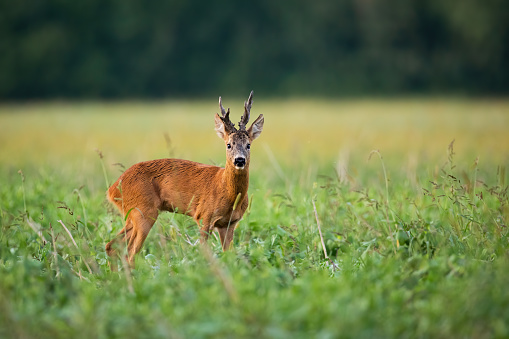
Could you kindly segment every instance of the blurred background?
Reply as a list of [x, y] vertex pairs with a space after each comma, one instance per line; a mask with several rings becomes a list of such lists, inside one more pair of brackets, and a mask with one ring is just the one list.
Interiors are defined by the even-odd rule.
[[258, 97], [307, 96], [336, 97], [358, 96], [431, 95], [506, 95], [509, 91], [509, 2], [504, 0], [346, 0], [218, 1], [182, 0], [162, 1], [106, 0], [71, 1], [61, 0], [33, 1], [15, 1], [1, 0], [0, 8], [0, 101], [16, 101], [30, 99], [65, 99], [184, 98], [217, 95], [221, 93], [243, 97], [254, 88]]

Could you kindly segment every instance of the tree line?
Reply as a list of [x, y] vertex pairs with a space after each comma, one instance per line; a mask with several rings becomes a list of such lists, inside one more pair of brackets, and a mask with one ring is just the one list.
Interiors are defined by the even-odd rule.
[[56, 0], [1, 0], [0, 8], [0, 98], [4, 100], [59, 98], [151, 98], [193, 96], [223, 93], [244, 95], [253, 89], [266, 95], [348, 96], [353, 95], [445, 94], [503, 95], [509, 93], [509, 2], [502, 0], [316, 0], [244, 1], [226, 0], [208, 1], [196, 0], [146, 1], [124, 0], [96, 0], [78, 1]]

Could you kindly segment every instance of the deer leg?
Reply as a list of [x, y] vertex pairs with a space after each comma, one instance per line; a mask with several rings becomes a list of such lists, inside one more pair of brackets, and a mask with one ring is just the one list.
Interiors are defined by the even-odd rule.
[[203, 244], [207, 243], [209, 237], [211, 233], [210, 227], [207, 225], [200, 228], [200, 243]]
[[233, 240], [233, 236], [236, 225], [237, 224], [232, 224], [228, 227], [224, 228], [218, 228], [218, 232], [220, 236], [221, 244], [224, 252], [230, 248], [232, 240]]
[[197, 222], [200, 229], [200, 242], [201, 244], [205, 244], [207, 242], [210, 235], [213, 229], [213, 226], [211, 226], [210, 221], [210, 220], [203, 219], [202, 222], [203, 222], [201, 225], [199, 220], [194, 220]]
[[154, 209], [143, 214], [140, 210], [133, 211], [131, 216], [133, 225], [133, 229], [132, 233], [129, 238], [127, 248], [128, 246], [128, 261], [130, 266], [134, 268], [135, 260], [135, 256], [141, 249], [145, 240], [149, 233], [157, 218], [158, 214], [157, 209]]
[[133, 226], [132, 219], [128, 218], [123, 229], [116, 235], [114, 239], [107, 243], [106, 247], [106, 251], [108, 255], [111, 259], [110, 264], [112, 271], [117, 271], [117, 265], [116, 260], [119, 255], [119, 249], [122, 253], [126, 244], [129, 240], [132, 234], [133, 230]]

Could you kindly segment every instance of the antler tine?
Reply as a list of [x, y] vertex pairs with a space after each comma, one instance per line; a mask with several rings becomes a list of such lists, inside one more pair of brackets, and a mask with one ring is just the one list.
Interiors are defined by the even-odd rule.
[[[227, 113], [224, 108], [222, 104], [222, 99], [220, 95], [219, 97], [219, 105], [221, 112], [222, 116], [225, 117]], [[228, 109], [228, 114], [229, 112], [229, 107]]]
[[251, 91], [247, 101], [244, 104], [244, 109], [245, 107], [244, 113], [240, 120], [239, 125], [240, 130], [246, 130], [246, 126], [249, 121], [250, 116], [250, 112], [252, 105], [252, 101], [253, 91]]
[[219, 105], [221, 112], [222, 117], [220, 117], [224, 124], [226, 129], [230, 132], [236, 131], [236, 129], [234, 125], [230, 120], [229, 116], [230, 112], [230, 108], [229, 107], [227, 111], [223, 108], [221, 96], [219, 98]]

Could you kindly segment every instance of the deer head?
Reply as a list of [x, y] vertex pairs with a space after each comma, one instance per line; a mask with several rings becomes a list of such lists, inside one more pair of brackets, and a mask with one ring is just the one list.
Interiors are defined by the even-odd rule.
[[252, 141], [256, 139], [262, 132], [264, 121], [262, 113], [247, 130], [246, 127], [249, 121], [252, 102], [253, 91], [251, 91], [248, 99], [244, 104], [244, 112], [239, 123], [238, 122], [239, 127], [238, 131], [230, 119], [230, 108], [226, 111], [223, 107], [221, 97], [219, 97], [219, 107], [222, 115], [216, 114], [215, 119], [215, 129], [218, 136], [224, 140], [226, 146], [227, 164], [231, 164], [238, 170], [243, 170], [249, 166], [250, 156], [250, 149]]

